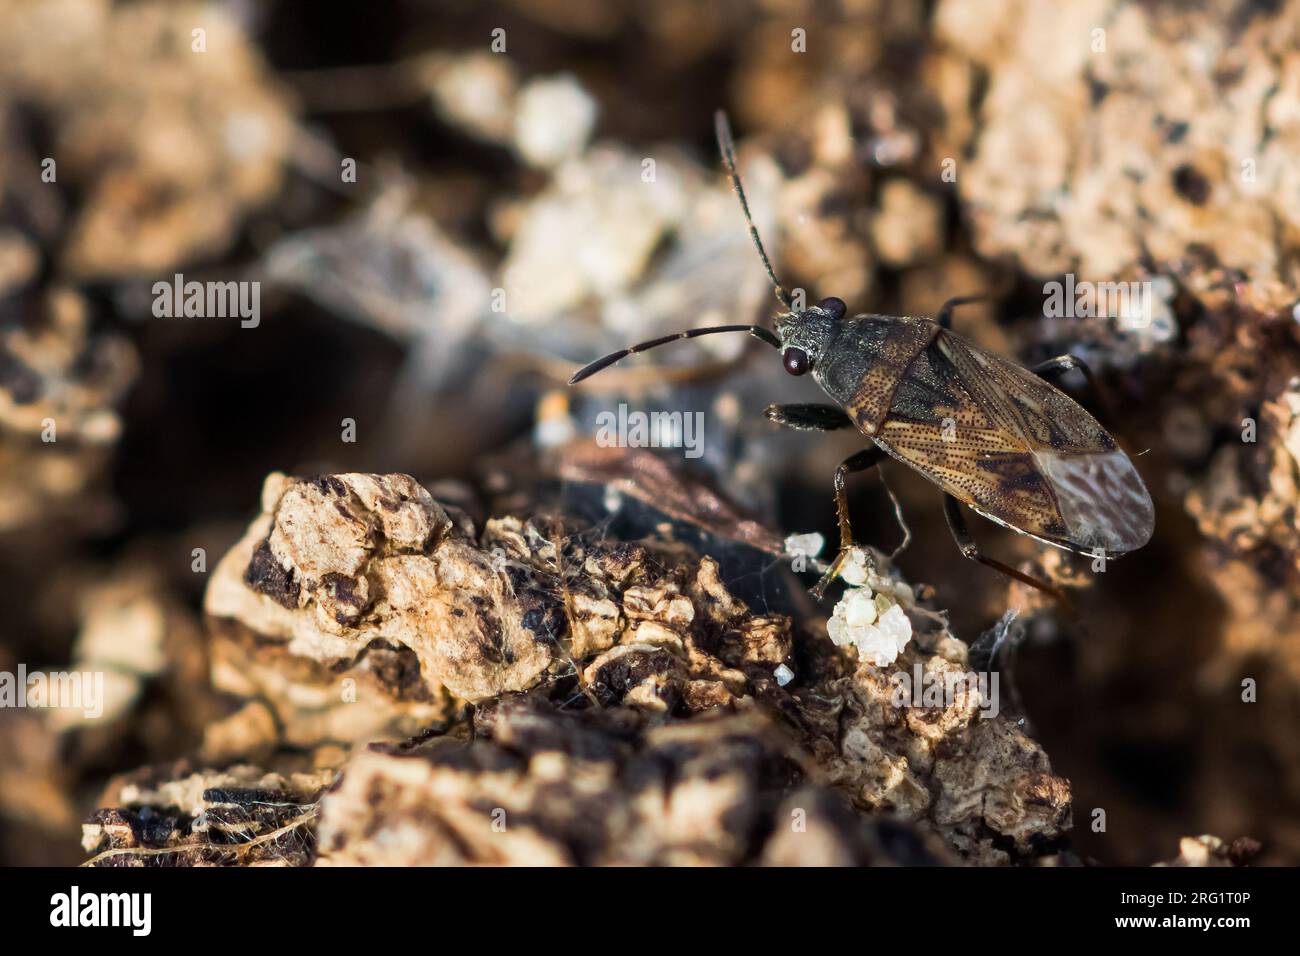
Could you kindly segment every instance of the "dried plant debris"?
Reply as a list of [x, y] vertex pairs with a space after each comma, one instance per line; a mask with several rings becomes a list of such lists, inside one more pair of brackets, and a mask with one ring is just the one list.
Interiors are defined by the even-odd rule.
[[[1070, 788], [1019, 725], [997, 712], [997, 688], [967, 672], [966, 649], [875, 554], [870, 586], [908, 619], [913, 636], [892, 666], [879, 667], [833, 645], [819, 623], [798, 629], [787, 615], [757, 613], [730, 592], [714, 559], [668, 539], [616, 541], [553, 516], [489, 518], [480, 533], [460, 509], [437, 502], [409, 476], [344, 474], [297, 480], [275, 473], [265, 481], [263, 512], [217, 567], [204, 604], [212, 634], [213, 681], [222, 693], [248, 702], [215, 722], [204, 745], [231, 761], [241, 741], [262, 761], [287, 744], [340, 775], [317, 808], [302, 788], [259, 811], [236, 801], [239, 851], [212, 848], [221, 841], [193, 821], [223, 805], [202, 773], [140, 785], [87, 824], [87, 845], [114, 860], [146, 848], [177, 862], [463, 863], [768, 863], [1004, 862], [1057, 856], [1070, 826]], [[301, 831], [293, 852], [283, 844], [287, 830]]]
[[0, 819], [22, 823], [31, 844], [41, 840], [74, 840], [78, 821], [78, 809], [73, 790], [74, 771], [67, 758], [64, 738], [51, 730], [43, 712], [32, 709], [5, 708], [0, 714]]
[[490, 309], [490, 292], [487, 280], [473, 260], [443, 234], [432, 220], [413, 207], [412, 183], [392, 172], [368, 205], [339, 224], [295, 232], [272, 247], [266, 259], [266, 277], [304, 292], [331, 310], [354, 321], [372, 325], [403, 341], [436, 336], [443, 350], [454, 356], [455, 346]]
[[156, 572], [144, 566], [127, 565], [84, 589], [79, 612], [81, 628], [73, 648], [71, 667], [74, 672], [103, 675], [103, 691], [92, 718], [76, 707], [50, 710], [49, 726], [56, 732], [76, 730], [82, 733], [81, 750], [87, 758], [110, 743], [155, 721], [166, 722], [170, 733], [150, 733], [158, 753], [193, 744], [212, 715], [211, 703], [201, 692], [208, 674], [208, 660], [200, 626], [191, 610], [181, 604]]
[[115, 866], [306, 865], [313, 857], [314, 829], [319, 794], [333, 779], [332, 771], [271, 774], [243, 764], [221, 771], [194, 772], [184, 764], [125, 776], [111, 784], [105, 799], [114, 808], [97, 811], [83, 826], [82, 848], [92, 855], [86, 865]]
[[480, 709], [475, 721], [479, 739], [464, 748], [424, 755], [360, 754], [344, 770], [342, 783], [322, 799], [319, 835], [320, 862], [329, 865], [513, 864], [518, 865], [731, 865], [757, 862], [806, 865], [916, 863], [949, 860], [940, 841], [898, 821], [868, 821], [853, 814], [825, 787], [808, 784], [790, 739], [762, 712], [716, 713], [687, 722], [659, 723], [632, 709], [616, 708], [588, 715], [560, 712], [532, 700], [508, 699]]
[[[14, 707], [12, 680], [20, 665], [6, 659], [0, 647], [0, 820], [20, 821], [28, 831], [67, 847], [74, 845], [79, 813], [75, 804], [86, 799], [88, 783], [102, 784], [104, 769], [148, 761], [163, 761], [193, 750], [220, 709], [206, 689], [208, 662], [199, 624], [191, 610], [181, 603], [152, 568], [125, 562], [109, 573], [101, 567], [75, 569], [73, 576], [95, 580], [79, 586], [80, 598], [74, 611], [80, 625], [69, 663], [25, 665], [29, 703], [34, 697], [33, 675], [40, 674], [51, 698], [38, 707]], [[55, 696], [60, 681], [69, 697]]]
[[34, 322], [0, 328], [0, 529], [10, 529], [59, 514], [70, 515], [89, 525], [105, 523], [110, 505], [100, 486], [109, 457], [123, 431], [118, 407], [139, 370], [136, 351], [126, 339], [112, 333], [93, 334], [87, 300], [69, 289], [56, 289], [34, 301]]
[[572, 441], [555, 450], [552, 455], [554, 473], [562, 480], [591, 483], [605, 488], [613, 511], [618, 509], [621, 495], [625, 494], [652, 506], [669, 517], [698, 527], [712, 535], [741, 543], [773, 556], [785, 555], [785, 544], [778, 536], [759, 522], [741, 513], [729, 500], [695, 476], [674, 468], [661, 457], [643, 449], [604, 447], [589, 441]]
[[40, 255], [38, 247], [32, 240], [17, 230], [9, 228], [0, 228], [0, 300], [24, 288], [36, 277], [40, 262]]
[[84, 195], [70, 228], [64, 266], [77, 277], [96, 278], [157, 274], [198, 256], [224, 252], [245, 213], [276, 194], [293, 129], [283, 97], [269, 85], [261, 59], [233, 20], [219, 7], [194, 3], [147, 2], [123, 5], [104, 0], [42, 0], [31, 3], [7, 4], [0, 12], [0, 102], [11, 98], [39, 106], [50, 124], [59, 185], [74, 184]]
[[1179, 841], [1179, 854], [1173, 861], [1156, 865], [1179, 867], [1223, 867], [1247, 865], [1257, 856], [1262, 846], [1251, 838], [1240, 838], [1229, 843], [1211, 835], [1201, 835], [1196, 837], [1185, 837]]

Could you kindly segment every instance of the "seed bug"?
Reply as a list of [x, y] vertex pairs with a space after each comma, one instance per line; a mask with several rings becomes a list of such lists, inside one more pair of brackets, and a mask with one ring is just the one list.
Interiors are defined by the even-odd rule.
[[950, 329], [953, 309], [983, 297], [970, 296], [948, 299], [934, 319], [865, 314], [848, 317], [845, 302], [832, 296], [801, 312], [777, 278], [752, 219], [734, 158], [734, 145], [724, 112], [715, 116], [719, 150], [766, 273], [784, 310], [775, 317], [775, 331], [756, 325], [728, 325], [694, 329], [654, 339], [614, 352], [582, 368], [570, 380], [571, 386], [631, 355], [679, 340], [723, 332], [745, 331], [779, 350], [785, 371], [798, 377], [809, 373], [834, 404], [769, 405], [765, 416], [780, 425], [803, 430], [859, 429], [873, 444], [843, 461], [834, 474], [834, 493], [840, 541], [837, 557], [812, 591], [818, 598], [837, 576], [853, 544], [845, 491], [846, 475], [875, 467], [888, 456], [909, 466], [942, 489], [948, 526], [963, 556], [1060, 598], [1058, 589], [981, 553], [967, 527], [962, 506], [1014, 531], [1066, 550], [1110, 558], [1145, 546], [1155, 529], [1152, 498], [1132, 463], [1110, 435], [1085, 409], [1045, 379], [1077, 367], [1096, 391], [1096, 383], [1086, 363], [1067, 353], [1026, 369], [957, 335]]

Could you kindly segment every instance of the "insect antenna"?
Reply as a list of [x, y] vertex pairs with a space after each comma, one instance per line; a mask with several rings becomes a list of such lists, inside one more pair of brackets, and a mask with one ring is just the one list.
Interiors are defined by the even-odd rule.
[[726, 332], [747, 332], [776, 348], [780, 349], [780, 339], [768, 329], [755, 325], [723, 325], [725, 326], [704, 327], [667, 335], [619, 350], [594, 361], [581, 369], [571, 377], [568, 384], [573, 385], [616, 363], [627, 356], [643, 352], [676, 341], [710, 334]]
[[772, 284], [777, 298], [788, 310], [793, 311], [793, 301], [777, 278], [753, 220], [742, 183], [735, 164], [733, 139], [726, 113], [719, 109], [715, 114], [715, 129], [719, 148], [733, 187], [739, 199], [753, 242], [759, 253], [768, 277]]

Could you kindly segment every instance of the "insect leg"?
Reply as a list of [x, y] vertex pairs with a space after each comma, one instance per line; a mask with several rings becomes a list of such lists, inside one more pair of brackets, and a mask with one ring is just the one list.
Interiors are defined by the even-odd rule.
[[968, 528], [958, 500], [951, 495], [945, 494], [944, 499], [945, 516], [954, 539], [964, 557], [979, 563], [1048, 594], [1067, 608], [1072, 610], [1070, 603], [1062, 591], [1050, 584], [982, 554]]
[[1066, 353], [1043, 361], [1032, 368], [1033, 373], [1044, 378], [1053, 374], [1062, 374], [1072, 369], [1078, 369], [1083, 375], [1087, 385], [1100, 405], [1103, 417], [1109, 422], [1114, 422], [1113, 407], [1108, 394], [1085, 361], [1070, 353]]
[[1063, 373], [1076, 368], [1082, 372], [1089, 386], [1094, 389], [1098, 387], [1094, 374], [1085, 361], [1070, 353], [1066, 353], [1046, 360], [1034, 366], [1032, 371], [1041, 377], [1045, 377], [1049, 374], [1058, 373]]
[[888, 482], [882, 468], [880, 475], [882, 483], [891, 501], [897, 523], [903, 534], [903, 540], [890, 554], [891, 561], [897, 558], [910, 544], [911, 536], [911, 531], [903, 515], [901, 504]]
[[834, 481], [835, 499], [840, 539], [839, 550], [836, 559], [811, 592], [815, 598], [820, 599], [826, 589], [839, 574], [853, 544], [845, 486], [847, 474], [867, 470], [875, 466], [886, 457], [886, 453], [877, 446], [859, 452], [844, 460], [836, 469]]
[[952, 313], [957, 306], [988, 300], [993, 297], [989, 292], [975, 295], [963, 296], [951, 298], [944, 302], [936, 316], [935, 320], [943, 329], [951, 329]]
[[766, 418], [778, 424], [792, 429], [829, 431], [850, 427], [854, 424], [846, 413], [836, 405], [815, 404], [799, 404], [769, 405], [765, 411]]

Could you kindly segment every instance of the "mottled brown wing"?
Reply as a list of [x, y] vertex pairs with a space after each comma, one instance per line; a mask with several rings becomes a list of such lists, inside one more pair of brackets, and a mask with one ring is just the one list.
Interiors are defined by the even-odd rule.
[[1155, 522], [1150, 496], [1130, 460], [1086, 410], [1042, 378], [945, 330], [914, 360], [895, 393], [888, 417], [874, 439], [887, 453], [912, 466], [949, 493], [988, 518], [1058, 546], [1077, 550], [1121, 553], [1141, 547], [1150, 537]]

